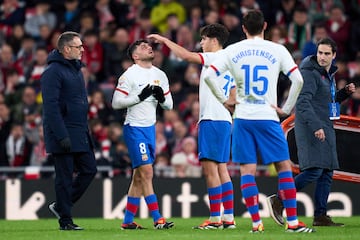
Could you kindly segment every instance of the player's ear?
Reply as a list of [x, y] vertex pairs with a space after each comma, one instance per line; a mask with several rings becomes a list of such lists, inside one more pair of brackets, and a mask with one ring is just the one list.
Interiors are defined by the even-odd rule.
[[263, 27], [263, 31], [265, 31], [267, 28], [267, 22], [265, 20]]

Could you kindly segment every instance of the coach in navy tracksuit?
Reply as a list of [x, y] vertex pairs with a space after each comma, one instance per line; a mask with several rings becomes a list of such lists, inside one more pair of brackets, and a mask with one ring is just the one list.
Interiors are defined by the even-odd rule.
[[[96, 163], [93, 151], [93, 146], [89, 132], [87, 118], [88, 107], [87, 94], [83, 77], [81, 70], [82, 64], [80, 60], [84, 49], [79, 34], [74, 32], [65, 32], [59, 37], [56, 50], [52, 51], [49, 55], [48, 60], [48, 66], [41, 78], [41, 85], [43, 100], [43, 123], [46, 151], [52, 155], [54, 161], [56, 176], [55, 182], [56, 202], [49, 205], [50, 211], [58, 217], [60, 226], [60, 230], [82, 230], [82, 228], [73, 223], [71, 212], [72, 205], [80, 198], [90, 184], [96, 173]], [[77, 171], [76, 179], [73, 179], [74, 166]]]

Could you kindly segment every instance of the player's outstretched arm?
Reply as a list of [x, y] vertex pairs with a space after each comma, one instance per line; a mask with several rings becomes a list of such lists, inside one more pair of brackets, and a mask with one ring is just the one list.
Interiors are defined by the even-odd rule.
[[147, 38], [154, 41], [158, 43], [164, 44], [173, 51], [174, 54], [178, 57], [186, 61], [194, 63], [201, 64], [201, 59], [199, 54], [195, 52], [191, 52], [179, 45], [165, 37], [162, 36], [158, 34], [151, 34], [147, 36]]

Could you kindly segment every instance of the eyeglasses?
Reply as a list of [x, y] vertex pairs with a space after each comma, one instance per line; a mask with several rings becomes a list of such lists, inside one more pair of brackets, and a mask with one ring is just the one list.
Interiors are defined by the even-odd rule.
[[78, 49], [79, 50], [83, 48], [83, 45], [75, 46], [68, 45], [69, 47], [73, 47]]

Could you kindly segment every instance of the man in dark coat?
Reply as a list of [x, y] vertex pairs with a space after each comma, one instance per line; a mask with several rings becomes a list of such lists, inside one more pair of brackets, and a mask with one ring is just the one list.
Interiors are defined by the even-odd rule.
[[[90, 137], [87, 119], [88, 106], [87, 95], [85, 84], [81, 70], [82, 64], [80, 60], [84, 50], [79, 34], [74, 32], [65, 32], [60, 35], [57, 44], [57, 49], [52, 51], [48, 57], [48, 66], [41, 78], [41, 87], [43, 99], [43, 118], [44, 136], [46, 151], [52, 155], [54, 161], [56, 176], [55, 182], [56, 202], [49, 205], [49, 209], [59, 220], [60, 230], [82, 230], [82, 228], [73, 223], [71, 212], [72, 205], [81, 197], [91, 182], [97, 172], [92, 141]], [[78, 172], [73, 180], [74, 165]]]
[[[331, 38], [324, 38], [317, 43], [317, 54], [305, 58], [300, 65], [300, 71], [304, 79], [303, 87], [296, 103], [295, 124], [295, 137], [298, 151], [297, 152], [301, 173], [295, 177], [295, 183], [297, 191], [302, 189], [309, 184], [313, 182], [316, 184], [315, 189], [315, 206], [313, 226], [342, 226], [345, 224], [333, 222], [330, 216], [327, 215], [327, 204], [328, 198], [331, 188], [333, 171], [339, 168], [336, 146], [336, 137], [332, 120], [340, 118], [340, 113], [339, 104], [348, 97], [355, 91], [355, 85], [351, 83], [347, 85], [342, 89], [337, 92], [334, 76], [338, 67], [332, 64], [336, 56], [336, 44]], [[272, 203], [272, 216], [277, 223], [281, 222], [282, 214], [282, 208], [281, 203], [275, 195], [269, 197]]]

